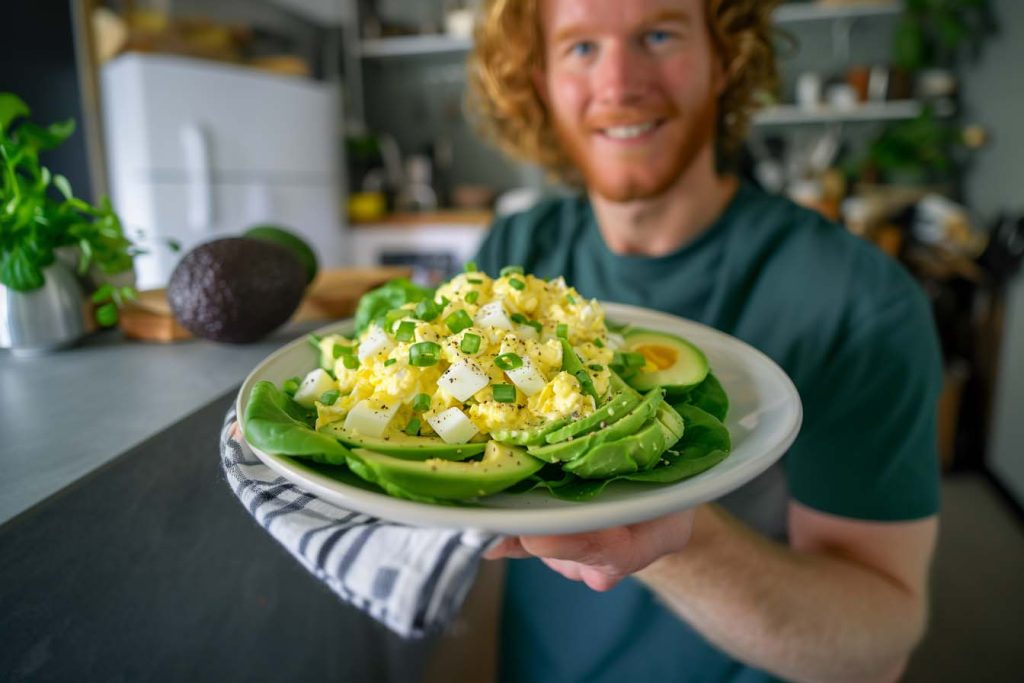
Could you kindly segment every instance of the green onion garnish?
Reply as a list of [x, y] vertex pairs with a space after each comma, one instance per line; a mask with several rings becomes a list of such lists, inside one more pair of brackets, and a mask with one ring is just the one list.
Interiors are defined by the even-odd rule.
[[433, 301], [422, 301], [417, 304], [415, 311], [415, 316], [419, 319], [428, 322], [433, 321], [440, 314], [441, 310], [439, 306]]
[[295, 376], [284, 381], [282, 385], [282, 390], [289, 395], [294, 395], [298, 389], [302, 380], [302, 377]]
[[406, 426], [404, 431], [406, 435], [413, 436], [418, 436], [421, 423], [420, 418], [412, 418]]
[[556, 326], [556, 336], [563, 339], [568, 339], [568, 325], [564, 323], [561, 323]]
[[523, 361], [521, 357], [514, 353], [507, 353], [499, 355], [495, 359], [495, 363], [502, 371], [507, 371], [519, 368], [523, 365]]
[[346, 346], [339, 344], [335, 343], [332, 348], [332, 354], [335, 360], [343, 355], [351, 355], [354, 353], [354, 349], [350, 346]]
[[633, 352], [628, 352], [621, 354], [626, 367], [643, 367], [646, 363], [646, 359], [642, 354]]
[[514, 313], [510, 315], [510, 320], [518, 324], [528, 324], [529, 320], [526, 316], [520, 313]]
[[516, 279], [509, 279], [509, 286], [517, 290], [521, 291], [525, 289], [526, 285], [522, 280]]
[[589, 364], [587, 367], [591, 370], [595, 372], [599, 372], [603, 370], [603, 366], [599, 364]]
[[441, 296], [439, 303], [440, 308], [442, 309], [446, 307], [450, 302], [450, 301], [447, 297], [443, 296]]
[[604, 344], [600, 338], [595, 338], [593, 341], [594, 346], [598, 347], [599, 348], [604, 348]]
[[479, 285], [483, 283], [483, 280], [479, 278], [467, 278], [466, 281], [471, 284], [475, 285]]
[[474, 304], [477, 302], [480, 293], [477, 291], [472, 291], [465, 295], [465, 301], [470, 304]]
[[418, 367], [426, 367], [434, 365], [439, 362], [441, 348], [436, 342], [424, 341], [412, 345], [409, 350], [409, 364]]
[[342, 359], [345, 368], [351, 370], [357, 369], [359, 367], [360, 363], [357, 357], [353, 355], [345, 355]]
[[445, 318], [445, 323], [453, 335], [467, 328], [472, 326], [473, 322], [472, 318], [463, 310], [459, 310]]
[[332, 406], [336, 402], [340, 395], [337, 390], [328, 390], [323, 393], [320, 397], [319, 402], [327, 406]]
[[397, 363], [397, 359], [393, 358], [388, 358], [390, 359], [385, 360], [384, 365], [386, 367], [388, 367]]
[[524, 269], [520, 266], [511, 265], [501, 268], [499, 275], [502, 277], [508, 276], [514, 274], [518, 274], [522, 275], [524, 273]]
[[460, 346], [461, 352], [469, 354], [474, 354], [478, 352], [481, 344], [481, 336], [472, 333], [468, 333], [463, 336]]
[[538, 321], [533, 320], [529, 320], [526, 324], [532, 327], [536, 330], [538, 334], [542, 331], [543, 325]]
[[576, 298], [571, 295], [566, 295], [566, 299], [569, 304], [572, 305], [576, 305]]
[[406, 342], [414, 339], [415, 325], [414, 321], [406, 320], [400, 323], [395, 334], [395, 339], [400, 342]]
[[320, 349], [320, 344], [321, 338], [317, 335], [311, 333], [307, 335], [307, 340], [310, 345], [314, 348], [318, 350]]
[[476, 262], [471, 260], [466, 263], [464, 267], [464, 272], [477, 272], [478, 268]]
[[423, 412], [429, 409], [431, 404], [431, 396], [425, 393], [419, 393], [414, 398], [411, 405], [414, 411], [419, 412]]
[[496, 384], [492, 386], [492, 394], [493, 398], [496, 402], [511, 403], [515, 402], [516, 398], [516, 390], [514, 386], [510, 384]]

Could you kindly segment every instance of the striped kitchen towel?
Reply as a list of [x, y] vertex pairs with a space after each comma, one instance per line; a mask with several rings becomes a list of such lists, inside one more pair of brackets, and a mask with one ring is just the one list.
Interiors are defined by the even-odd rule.
[[243, 441], [232, 406], [226, 417], [220, 440], [222, 463], [229, 485], [251, 515], [311, 573], [330, 587], [341, 599], [372, 616], [402, 637], [415, 638], [443, 630], [455, 617], [476, 575], [482, 554], [498, 537], [477, 532], [408, 527], [342, 509], [298, 488], [262, 463]]

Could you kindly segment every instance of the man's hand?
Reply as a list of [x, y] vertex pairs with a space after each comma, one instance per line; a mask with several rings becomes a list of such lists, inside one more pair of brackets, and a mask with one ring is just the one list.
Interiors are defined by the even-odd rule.
[[608, 591], [624, 578], [643, 569], [659, 558], [682, 550], [689, 542], [693, 530], [694, 510], [687, 510], [650, 521], [592, 532], [558, 536], [530, 536], [508, 537], [484, 555], [485, 559], [537, 557], [553, 570], [574, 581], [582, 581], [594, 591]]

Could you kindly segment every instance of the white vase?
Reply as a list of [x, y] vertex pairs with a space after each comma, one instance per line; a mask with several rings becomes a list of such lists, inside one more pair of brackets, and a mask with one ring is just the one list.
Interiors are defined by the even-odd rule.
[[65, 265], [58, 261], [44, 269], [45, 284], [41, 288], [26, 292], [17, 291], [0, 284], [0, 348], [9, 348], [14, 356], [29, 356], [45, 354], [72, 344], [82, 337], [86, 331], [85, 320], [84, 293], [73, 272]]

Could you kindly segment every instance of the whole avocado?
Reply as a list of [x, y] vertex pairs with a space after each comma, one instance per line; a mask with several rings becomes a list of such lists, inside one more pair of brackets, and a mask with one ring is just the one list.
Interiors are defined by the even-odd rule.
[[194, 335], [218, 342], [246, 343], [258, 340], [286, 322], [301, 302], [306, 286], [306, 273], [302, 264], [287, 248], [268, 241], [243, 237], [219, 239], [199, 245], [183, 257], [172, 274], [167, 290], [168, 301], [177, 320]]

